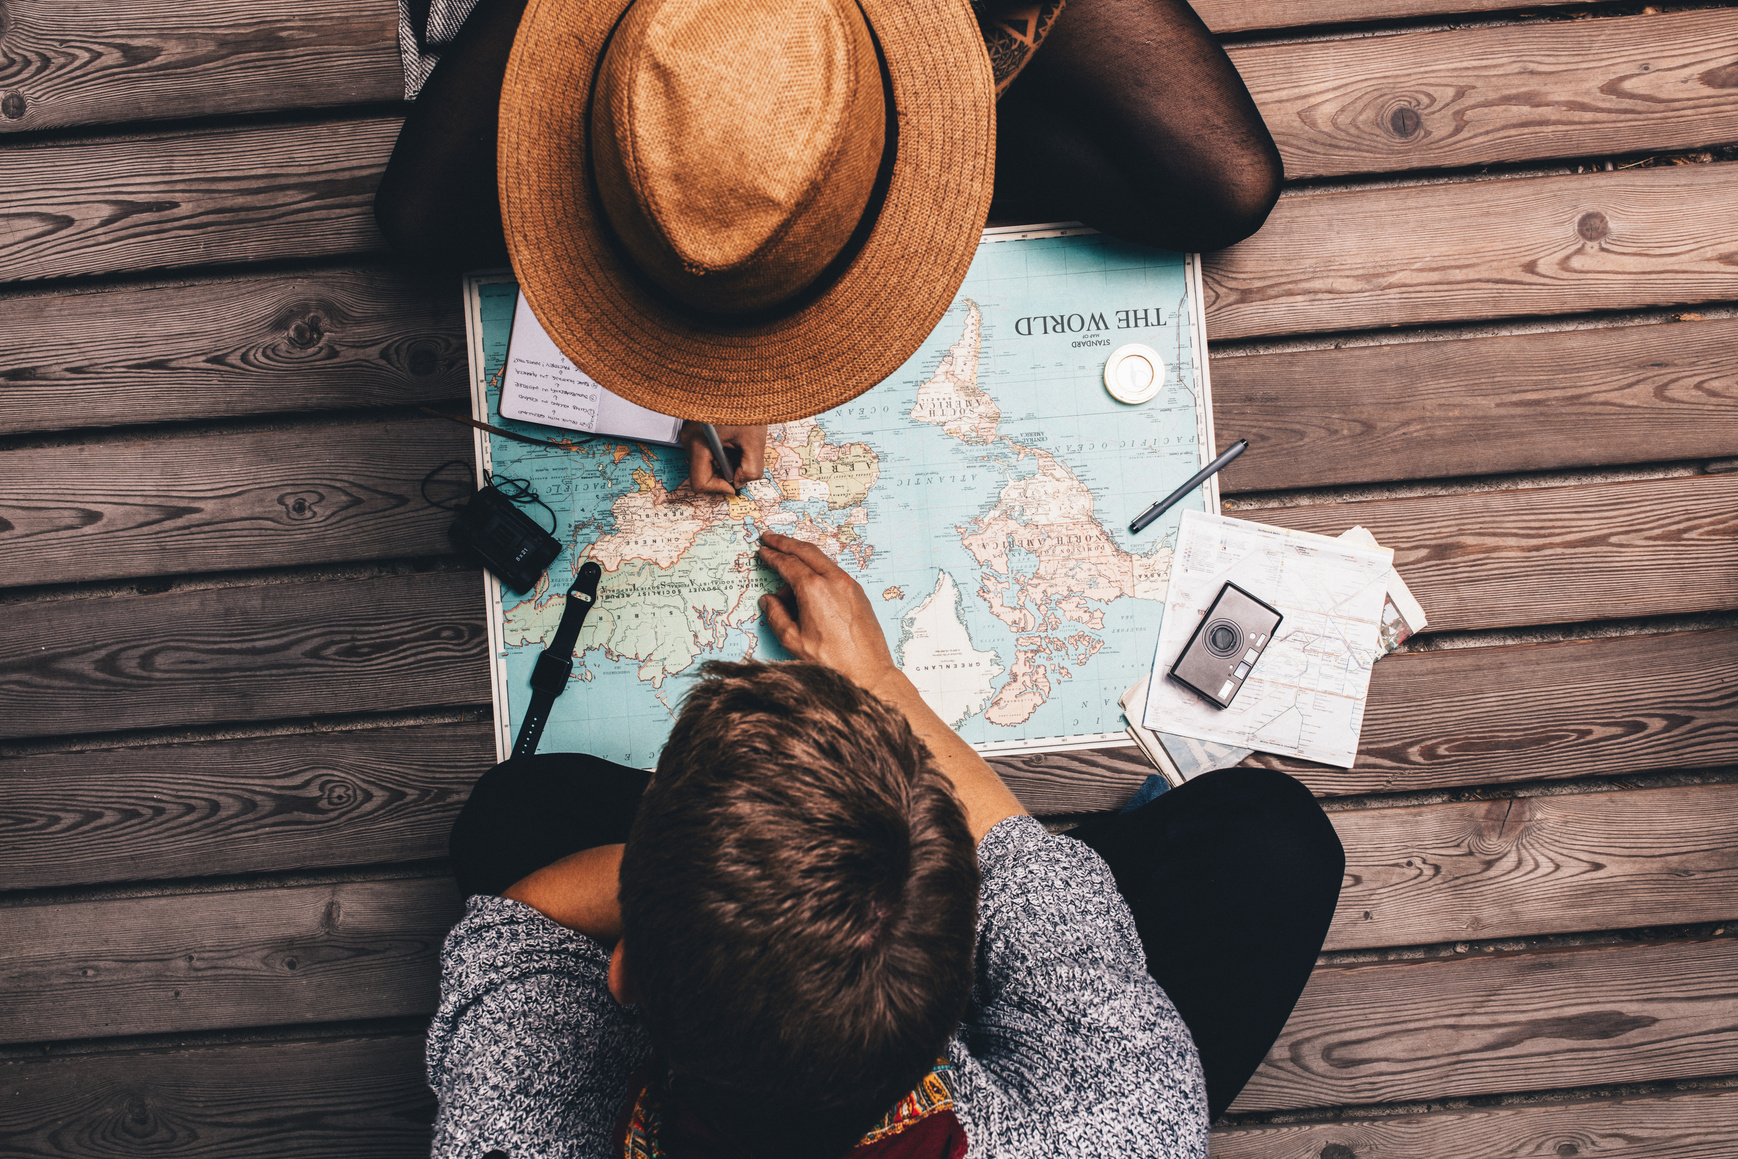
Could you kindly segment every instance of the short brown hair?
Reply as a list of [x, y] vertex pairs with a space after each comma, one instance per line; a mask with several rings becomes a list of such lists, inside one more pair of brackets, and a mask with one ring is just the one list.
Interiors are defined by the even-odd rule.
[[750, 1154], [841, 1156], [932, 1067], [962, 1017], [972, 986], [978, 878], [975, 848], [950, 784], [902, 715], [833, 670], [814, 664], [714, 663], [690, 693], [639, 808], [620, 868], [625, 953], [650, 1037], [680, 1099]]

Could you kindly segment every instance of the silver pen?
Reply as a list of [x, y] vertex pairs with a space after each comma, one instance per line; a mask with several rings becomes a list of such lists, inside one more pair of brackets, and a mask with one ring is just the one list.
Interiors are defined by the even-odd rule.
[[1246, 439], [1240, 439], [1165, 498], [1153, 504], [1129, 525], [1130, 533], [1139, 533], [1192, 490], [1228, 464], [1249, 447]]

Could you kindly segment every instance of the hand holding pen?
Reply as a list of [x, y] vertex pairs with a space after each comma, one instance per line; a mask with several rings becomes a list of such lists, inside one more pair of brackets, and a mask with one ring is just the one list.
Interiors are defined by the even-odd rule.
[[[766, 426], [713, 426], [696, 422], [683, 422], [678, 438], [689, 453], [691, 486], [696, 493], [736, 495], [741, 485], [762, 477], [766, 442]], [[714, 452], [708, 433], [709, 428], [718, 438], [719, 448]], [[733, 449], [739, 457], [740, 462], [733, 462], [729, 456]], [[716, 456], [720, 453], [726, 456], [721, 462]]]

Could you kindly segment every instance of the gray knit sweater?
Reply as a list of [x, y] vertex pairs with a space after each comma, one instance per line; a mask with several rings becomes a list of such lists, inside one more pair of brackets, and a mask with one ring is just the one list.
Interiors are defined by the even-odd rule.
[[[1149, 974], [1131, 916], [1101, 858], [1083, 843], [1049, 834], [1034, 819], [1016, 816], [997, 824], [977, 847], [982, 876], [975, 989], [965, 1021], [949, 1045], [960, 1119], [968, 1136], [968, 1158], [1205, 1157], [1207, 1146], [1206, 1096], [1197, 1051], [1174, 1007]], [[437, 1159], [478, 1159], [494, 1148], [515, 1159], [601, 1159], [609, 1154], [611, 1132], [631, 1075], [650, 1051], [635, 1009], [617, 1006], [607, 990], [608, 953], [601, 945], [514, 901], [478, 895], [445, 941], [439, 1010], [429, 1031], [428, 1078], [440, 1102], [432, 1150]]]

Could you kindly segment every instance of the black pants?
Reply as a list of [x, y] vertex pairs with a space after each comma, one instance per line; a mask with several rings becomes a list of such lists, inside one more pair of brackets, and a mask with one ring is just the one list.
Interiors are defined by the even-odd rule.
[[[1094, 848], [1107, 862], [1135, 920], [1151, 971], [1190, 1028], [1203, 1062], [1212, 1118], [1224, 1113], [1275, 1042], [1313, 967], [1335, 908], [1345, 863], [1336, 833], [1307, 789], [1285, 774], [1252, 768], [1208, 773], [1128, 814], [1098, 818], [1069, 834]], [[498, 893], [538, 868], [587, 847], [624, 842], [649, 774], [588, 756], [542, 754], [496, 766], [480, 779], [455, 825], [450, 846], [459, 887], [467, 894]]]

